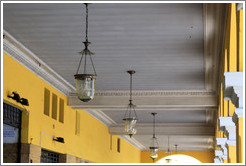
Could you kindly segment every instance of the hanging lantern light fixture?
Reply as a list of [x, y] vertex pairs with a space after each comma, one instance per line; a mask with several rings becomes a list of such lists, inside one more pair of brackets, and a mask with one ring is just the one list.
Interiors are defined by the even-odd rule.
[[124, 116], [125, 126], [125, 131], [130, 137], [131, 139], [132, 135], [136, 134], [137, 131], [135, 127], [136, 126], [137, 118], [136, 112], [135, 110], [135, 106], [132, 102], [132, 75], [136, 72], [132, 70], [130, 70], [126, 72], [130, 74], [130, 98], [128, 106]]
[[158, 113], [151, 113], [153, 116], [153, 132], [152, 143], [150, 147], [149, 146], [150, 152], [150, 156], [152, 159], [154, 163], [155, 160], [158, 156], [158, 152], [159, 148], [158, 141], [155, 135], [155, 115]]
[[[86, 29], [85, 33], [86, 35], [84, 43], [83, 41], [85, 48], [81, 51], [78, 53], [81, 54], [81, 59], [80, 59], [78, 68], [76, 74], [74, 75], [76, 82], [76, 91], [79, 99], [84, 102], [87, 102], [93, 99], [95, 91], [95, 86], [96, 72], [92, 59], [91, 55], [95, 54], [91, 52], [88, 48], [88, 47], [90, 43], [88, 40], [88, 5], [89, 4], [85, 3], [86, 9]], [[94, 74], [87, 73], [87, 61], [89, 61], [90, 61], [93, 69]], [[79, 69], [81, 64], [83, 60], [83, 56], [84, 58], [84, 65], [83, 74], [79, 74]], [[89, 60], [88, 59], [89, 57]]]

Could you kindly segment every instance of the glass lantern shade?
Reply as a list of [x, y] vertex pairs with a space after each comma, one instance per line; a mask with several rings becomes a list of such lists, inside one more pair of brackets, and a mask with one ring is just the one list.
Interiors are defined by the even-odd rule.
[[135, 117], [131, 117], [133, 118], [126, 118], [122, 119], [125, 121], [125, 131], [131, 138], [132, 136], [132, 135], [136, 134], [137, 130], [135, 128], [137, 120]]
[[95, 88], [95, 81], [96, 77], [95, 75], [87, 74], [76, 74], [74, 76], [76, 80], [76, 89], [78, 97], [81, 101], [86, 102], [87, 102], [94, 98]]
[[157, 154], [158, 150], [158, 147], [149, 147], [150, 151], [150, 157], [151, 157], [153, 161], [153, 163], [158, 156], [158, 152]]

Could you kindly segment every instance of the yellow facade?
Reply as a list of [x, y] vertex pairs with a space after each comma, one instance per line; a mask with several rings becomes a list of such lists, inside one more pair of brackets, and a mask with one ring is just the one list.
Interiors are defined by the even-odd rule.
[[[20, 104], [7, 97], [10, 94], [15, 91], [22, 97], [29, 99], [29, 106], [25, 108], [29, 111], [29, 115], [23, 114], [22, 127], [22, 138], [20, 142], [25, 143], [33, 144], [49, 150], [78, 157], [93, 162], [104, 163], [108, 162], [119, 163], [136, 163], [140, 162], [140, 150], [139, 150], [127, 142], [123, 139], [121, 139], [121, 148], [120, 152], [117, 152], [117, 140], [118, 136], [111, 136], [108, 131], [108, 127], [103, 124], [93, 117], [84, 111], [79, 111], [80, 117], [80, 133], [79, 135], [75, 133], [76, 127], [76, 111], [67, 105], [67, 97], [43, 80], [9, 56], [4, 53], [3, 56], [3, 97], [4, 101], [20, 108], [24, 108]], [[64, 123], [62, 123], [44, 114], [44, 88], [50, 89], [51, 94], [56, 94], [58, 98], [63, 99], [65, 104], [64, 109]], [[64, 144], [53, 141], [51, 136], [62, 137], [64, 138], [65, 142]], [[57, 113], [59, 118], [59, 110]]]
[[[236, 107], [232, 103], [231, 101], [225, 101], [223, 98], [223, 90], [222, 83], [223, 85], [224, 72], [243, 72], [243, 10], [237, 11], [235, 2], [228, 5], [228, 8], [226, 24], [225, 37], [223, 53], [222, 60], [222, 66], [220, 76], [220, 92], [218, 110], [218, 117], [225, 117], [229, 116], [232, 117], [234, 113]], [[228, 160], [225, 160], [224, 163], [238, 163], [236, 162], [242, 163], [243, 161], [243, 118], [239, 118], [236, 125], [237, 131], [236, 138], [237, 136], [237, 146], [228, 146]], [[225, 137], [224, 133], [218, 131], [219, 126], [217, 122], [216, 127], [216, 138]], [[217, 145], [215, 145], [215, 149], [218, 150]]]

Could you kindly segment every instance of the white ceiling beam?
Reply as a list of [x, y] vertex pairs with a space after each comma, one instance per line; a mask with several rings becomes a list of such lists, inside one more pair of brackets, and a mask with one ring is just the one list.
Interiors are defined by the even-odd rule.
[[[172, 109], [181, 110], [186, 109], [184, 110], [189, 110], [204, 109], [202, 110], [216, 108], [217, 106], [217, 98], [213, 92], [201, 91], [133, 91], [133, 102], [136, 106], [136, 110], [149, 110], [147, 109], [155, 110], [168, 110]], [[94, 99], [91, 101], [86, 103], [79, 100], [76, 93], [71, 93], [68, 97], [68, 105], [75, 109], [80, 109], [107, 110], [111, 109], [118, 110], [126, 109], [129, 101], [128, 91], [103, 91], [105, 92], [99, 91], [101, 92], [96, 93]]]
[[[178, 135], [187, 136], [191, 135], [196, 136], [214, 136], [215, 133], [213, 132], [215, 131], [214, 127], [206, 125], [198, 124], [197, 123], [189, 124], [181, 123], [183, 124], [165, 124], [161, 123], [163, 124], [156, 124], [156, 129], [155, 127], [156, 135]], [[136, 129], [137, 127], [137, 135], [149, 135], [153, 134], [153, 125], [151, 124], [137, 124]], [[109, 128], [109, 133], [115, 135], [121, 135], [125, 134], [124, 129], [124, 124], [119, 124], [117, 125], [111, 125]]]
[[225, 25], [225, 13], [226, 5], [224, 4], [212, 4], [208, 3], [207, 5], [206, 2], [203, 6], [204, 24], [204, 51], [205, 73], [205, 84], [206, 90], [213, 90], [217, 92], [218, 86], [218, 79], [220, 64], [221, 59], [220, 59], [223, 47], [223, 41]]

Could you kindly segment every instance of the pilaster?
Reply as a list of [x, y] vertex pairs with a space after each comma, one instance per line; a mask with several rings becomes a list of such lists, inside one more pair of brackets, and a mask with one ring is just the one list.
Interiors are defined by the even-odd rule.
[[[239, 119], [243, 117], [243, 72], [225, 72], [224, 75], [223, 87], [224, 93], [224, 100], [231, 100], [231, 101], [236, 108], [234, 112], [232, 117], [220, 117], [219, 120], [219, 124], [220, 130], [224, 132], [228, 139], [225, 144], [227, 148], [228, 152], [228, 162], [233, 163], [234, 163], [238, 162], [240, 157], [238, 157], [244, 155], [242, 154], [238, 154], [236, 153], [241, 153], [243, 152], [239, 150], [243, 147], [236, 146], [237, 144], [241, 146], [241, 142], [239, 138], [240, 136], [237, 131], [240, 127], [238, 123]], [[237, 6], [238, 10], [241, 10], [238, 8], [241, 8], [239, 4]]]

